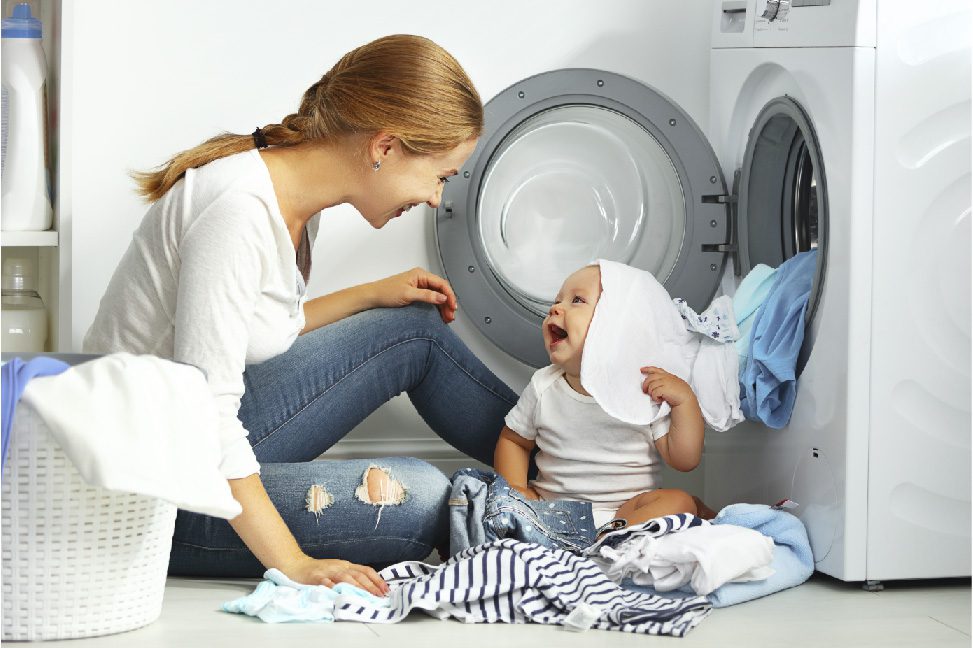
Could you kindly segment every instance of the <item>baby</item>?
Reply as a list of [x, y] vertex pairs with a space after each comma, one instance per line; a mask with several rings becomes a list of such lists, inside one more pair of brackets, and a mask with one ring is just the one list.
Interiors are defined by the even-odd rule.
[[[580, 375], [585, 340], [602, 290], [599, 265], [582, 268], [566, 278], [543, 324], [543, 338], [552, 364], [535, 372], [516, 405], [507, 416], [494, 454], [494, 469], [515, 489], [531, 500], [579, 500], [591, 502], [596, 528], [614, 519], [624, 520], [624, 524], [634, 525], [656, 517], [677, 513], [692, 513], [706, 518], [714, 515], [700, 500], [679, 489], [659, 489], [661, 461], [680, 471], [690, 471], [698, 465], [703, 447], [704, 421], [697, 398], [690, 386], [682, 379], [657, 367], [643, 367], [642, 391], [657, 402], [666, 401], [671, 408], [671, 416], [643, 426], [625, 423], [608, 415], [582, 385]], [[538, 478], [528, 483], [529, 455], [537, 445]]]

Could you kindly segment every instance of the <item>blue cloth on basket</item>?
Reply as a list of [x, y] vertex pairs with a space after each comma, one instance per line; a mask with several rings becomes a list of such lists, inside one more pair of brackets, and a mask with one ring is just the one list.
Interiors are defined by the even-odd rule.
[[726, 583], [708, 596], [714, 607], [725, 607], [764, 596], [805, 582], [814, 571], [814, 561], [805, 526], [800, 519], [790, 513], [764, 505], [742, 503], [725, 506], [712, 521], [713, 524], [730, 524], [755, 530], [773, 539], [775, 546], [771, 566], [775, 573], [765, 580], [735, 583]]
[[805, 311], [813, 282], [817, 259], [817, 249], [793, 256], [778, 268], [775, 281], [767, 298], [754, 317], [751, 348], [745, 369], [741, 371], [741, 408], [746, 418], [760, 421], [772, 428], [781, 429], [789, 422], [796, 397], [796, 363], [804, 338]]
[[38, 357], [25, 362], [17, 356], [5, 364], [0, 369], [2, 408], [2, 461], [1, 465], [5, 465], [8, 449], [10, 435], [15, 409], [23, 391], [31, 379], [35, 377], [60, 374], [70, 366], [61, 361], [45, 357]]

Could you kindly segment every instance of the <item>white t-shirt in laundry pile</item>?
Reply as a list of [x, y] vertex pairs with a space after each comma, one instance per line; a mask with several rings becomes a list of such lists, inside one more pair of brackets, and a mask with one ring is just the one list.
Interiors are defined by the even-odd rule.
[[[652, 424], [641, 426], [623, 422], [608, 415], [593, 398], [576, 392], [568, 383], [561, 368], [551, 365], [535, 372], [516, 405], [505, 418], [506, 426], [526, 439], [534, 440], [539, 450], [536, 459], [539, 474], [531, 484], [541, 497], [546, 500], [563, 499], [590, 501], [596, 511], [614, 511], [631, 497], [659, 487], [659, 475], [663, 462], [653, 442], [669, 432], [669, 417], [664, 418]], [[596, 524], [605, 517], [596, 514]]]
[[[220, 469], [226, 478], [240, 478], [259, 472], [259, 467], [237, 414], [244, 391], [243, 374], [246, 364], [262, 362], [287, 350], [304, 327], [305, 283], [297, 267], [296, 250], [279, 209], [269, 172], [256, 149], [213, 161], [190, 171], [148, 210], [111, 279], [83, 344], [84, 352], [104, 354], [122, 352], [153, 355], [201, 367], [218, 406], [223, 454]], [[307, 225], [309, 244], [313, 244], [320, 218], [317, 214]]]

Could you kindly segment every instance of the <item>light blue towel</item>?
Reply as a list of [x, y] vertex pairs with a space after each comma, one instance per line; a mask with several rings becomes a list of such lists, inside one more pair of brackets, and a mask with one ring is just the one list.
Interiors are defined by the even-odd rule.
[[746, 418], [760, 421], [772, 428], [779, 429], [785, 426], [790, 418], [796, 397], [796, 363], [804, 338], [805, 310], [814, 278], [817, 250], [811, 250], [794, 256], [786, 261], [778, 268], [775, 281], [767, 298], [754, 317], [751, 350], [745, 370], [741, 372], [741, 408]]
[[713, 520], [712, 524], [729, 524], [753, 529], [773, 539], [775, 546], [771, 566], [775, 573], [765, 580], [725, 584], [707, 596], [715, 607], [725, 607], [757, 598], [798, 585], [806, 581], [814, 571], [814, 560], [805, 527], [799, 518], [785, 511], [774, 509], [766, 505], [748, 504], [734, 504], [723, 508]]
[[376, 607], [389, 607], [388, 599], [377, 597], [362, 589], [346, 583], [340, 583], [332, 588], [321, 585], [306, 585], [294, 582], [278, 570], [272, 568], [265, 572], [264, 579], [251, 594], [224, 603], [222, 609], [227, 612], [257, 617], [269, 623], [306, 622], [318, 623], [334, 621], [333, 612], [339, 601], [344, 601], [350, 598], [359, 598]]
[[733, 308], [739, 333], [739, 337], [735, 343], [736, 348], [740, 361], [739, 365], [741, 374], [745, 370], [747, 359], [750, 355], [751, 333], [756, 312], [766, 299], [776, 279], [776, 269], [763, 264], [757, 264], [744, 278], [734, 294], [733, 301]]
[[0, 396], [2, 402], [2, 455], [0, 466], [5, 465], [8, 450], [10, 433], [16, 406], [24, 389], [32, 378], [42, 376], [60, 374], [70, 366], [61, 361], [46, 357], [36, 357], [25, 363], [21, 358], [15, 357], [0, 368], [0, 376], [2, 380]]

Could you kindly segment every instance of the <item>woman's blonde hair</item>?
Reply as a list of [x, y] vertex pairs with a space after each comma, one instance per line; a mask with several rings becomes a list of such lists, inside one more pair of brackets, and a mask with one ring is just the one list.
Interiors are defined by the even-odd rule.
[[[268, 124], [260, 129], [267, 146], [289, 146], [313, 140], [332, 141], [347, 135], [373, 135], [382, 131], [397, 137], [406, 151], [416, 154], [442, 153], [480, 135], [483, 125], [483, 109], [480, 97], [464, 70], [448, 52], [429, 39], [412, 35], [391, 35], [373, 41], [348, 52], [317, 82], [304, 93], [298, 112], [288, 115], [278, 124]], [[229, 155], [255, 148], [255, 136], [224, 133], [177, 155], [156, 170], [132, 174], [138, 185], [138, 192], [150, 202], [158, 201], [188, 170]]]

